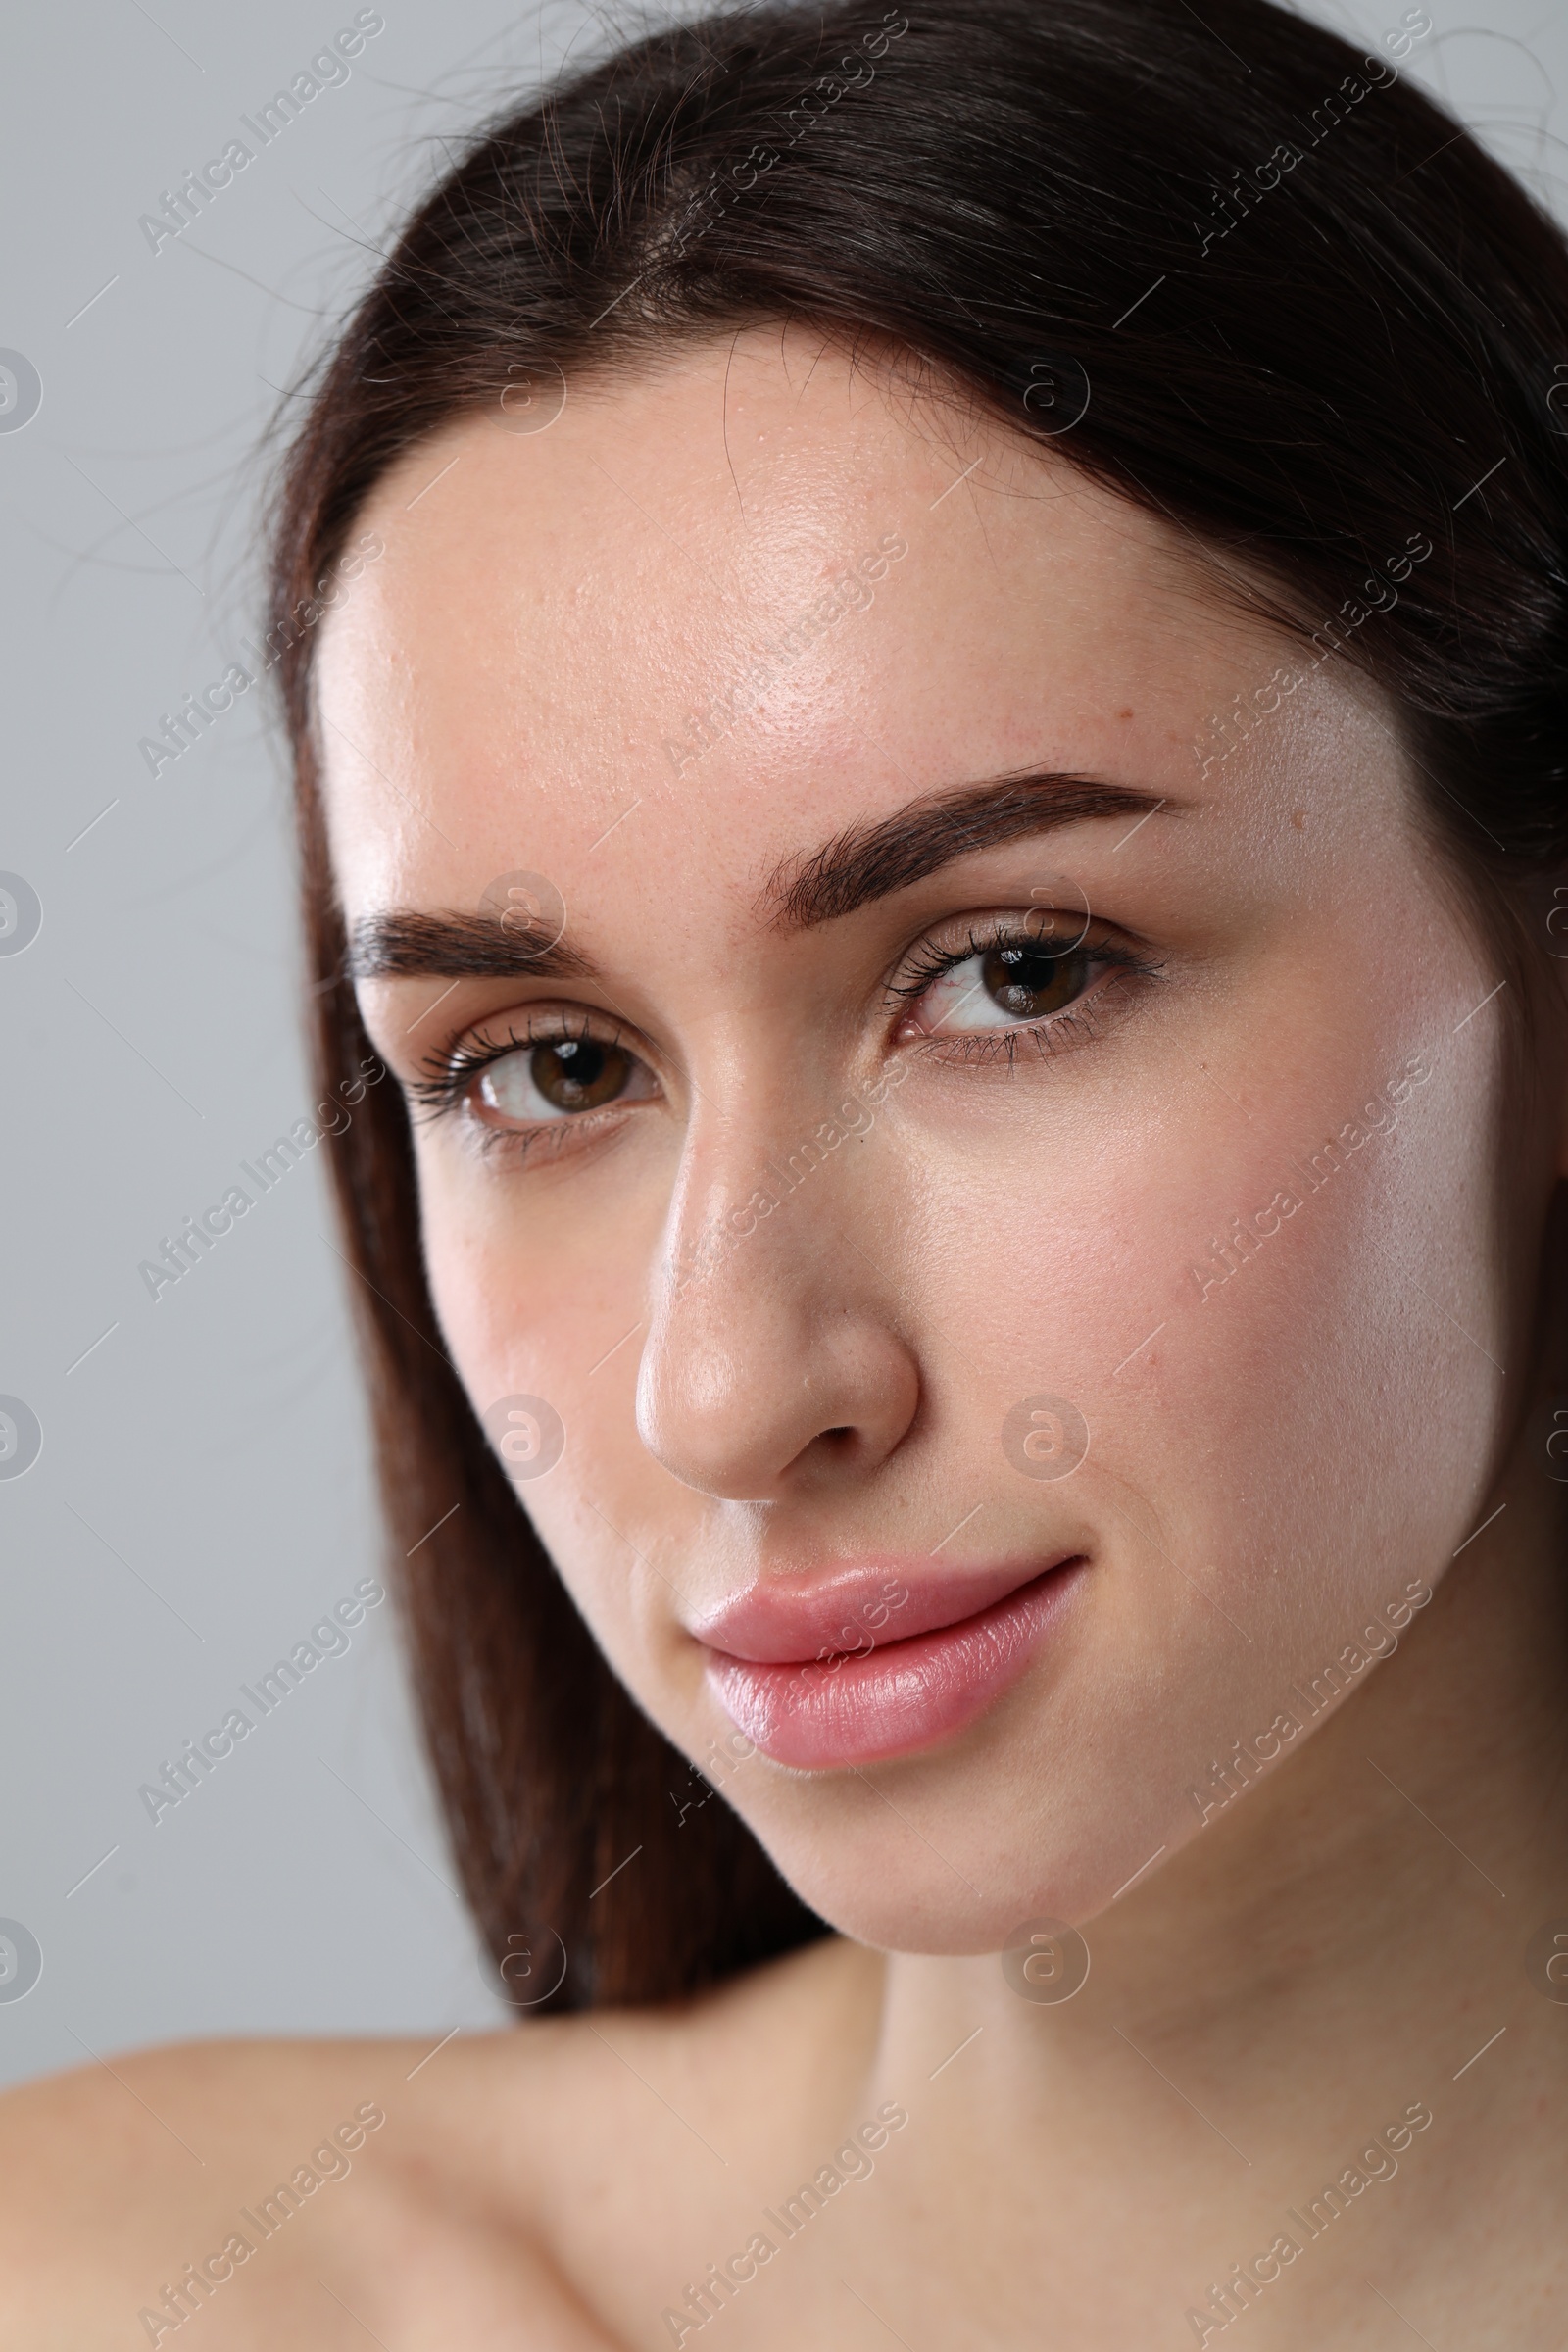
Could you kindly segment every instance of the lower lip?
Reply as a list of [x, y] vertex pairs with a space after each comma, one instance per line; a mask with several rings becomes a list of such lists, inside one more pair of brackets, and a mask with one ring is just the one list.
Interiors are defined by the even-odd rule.
[[708, 1666], [709, 1682], [724, 1711], [757, 1747], [779, 1764], [805, 1770], [845, 1768], [919, 1751], [953, 1736], [980, 1716], [1023, 1674], [1042, 1645], [1087, 1563], [1077, 1558], [1055, 1567], [977, 1615], [878, 1649], [822, 1661], [760, 1664], [714, 1653]]

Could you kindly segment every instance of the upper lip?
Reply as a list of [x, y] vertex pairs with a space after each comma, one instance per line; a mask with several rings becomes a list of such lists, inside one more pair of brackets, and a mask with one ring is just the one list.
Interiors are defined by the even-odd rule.
[[879, 1559], [818, 1572], [766, 1574], [726, 1599], [690, 1629], [705, 1645], [731, 1658], [754, 1663], [802, 1663], [825, 1656], [881, 1646], [965, 1621], [1076, 1556], [1075, 1552], [984, 1565], [934, 1567], [930, 1559]]

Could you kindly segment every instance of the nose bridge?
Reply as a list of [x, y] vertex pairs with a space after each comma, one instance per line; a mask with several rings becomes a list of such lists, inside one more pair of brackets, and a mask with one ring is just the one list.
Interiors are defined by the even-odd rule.
[[876, 1125], [875, 1110], [850, 1088], [828, 1094], [805, 1080], [764, 1090], [741, 1076], [722, 1106], [700, 1105], [691, 1123], [667, 1231], [668, 1256], [677, 1293], [690, 1275], [712, 1272], [767, 1228], [783, 1243], [798, 1221], [787, 1213], [804, 1205], [818, 1222], [845, 1214], [845, 1187], [858, 1174], [852, 1163]]
[[763, 1088], [742, 1078], [717, 1101], [697, 1101], [671, 1202], [639, 1382], [638, 1423], [649, 1449], [686, 1483], [736, 1499], [765, 1499], [835, 1461], [863, 1470], [896, 1446], [912, 1416], [919, 1383], [910, 1351], [895, 1327], [874, 1266], [858, 1246], [877, 1170], [867, 1154], [877, 1113], [862, 1094], [841, 1089], [825, 1097], [806, 1082]]

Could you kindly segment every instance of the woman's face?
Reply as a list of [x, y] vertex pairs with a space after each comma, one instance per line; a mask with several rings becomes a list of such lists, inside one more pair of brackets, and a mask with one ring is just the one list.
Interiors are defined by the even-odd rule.
[[[1188, 540], [998, 429], [966, 423], [798, 334], [756, 331], [687, 351], [637, 381], [573, 387], [564, 407], [467, 418], [404, 458], [361, 518], [385, 542], [326, 622], [318, 681], [331, 842], [372, 1042], [412, 1095], [429, 1278], [450, 1353], [584, 1618], [641, 1706], [740, 1809], [810, 1904], [854, 1936], [909, 1950], [995, 1950], [1027, 1915], [1087, 1920], [1156, 1851], [1172, 1856], [1219, 1807], [1226, 1758], [1291, 1753], [1398, 1630], [1476, 1521], [1502, 1437], [1503, 1365], [1516, 1361], [1553, 1154], [1544, 1136], [1500, 1147], [1498, 977], [1423, 842], [1389, 718], [1345, 676], [1205, 591]], [[1243, 694], [1257, 723], [1215, 735]]]

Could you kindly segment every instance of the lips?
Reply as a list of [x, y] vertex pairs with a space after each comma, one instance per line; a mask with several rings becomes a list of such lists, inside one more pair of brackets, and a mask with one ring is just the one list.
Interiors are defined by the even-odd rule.
[[808, 1770], [843, 1768], [920, 1750], [954, 1735], [980, 1715], [1028, 1668], [1088, 1566], [1080, 1553], [1043, 1565], [1038, 1560], [933, 1572], [930, 1561], [865, 1563], [825, 1577], [761, 1579], [693, 1630], [709, 1649], [709, 1685], [732, 1721], [759, 1748], [781, 1764]]

